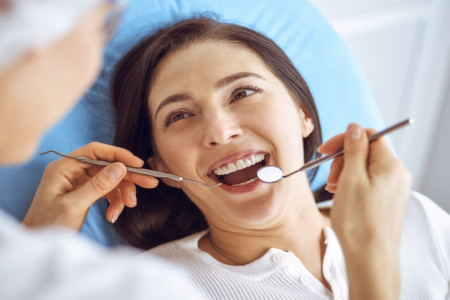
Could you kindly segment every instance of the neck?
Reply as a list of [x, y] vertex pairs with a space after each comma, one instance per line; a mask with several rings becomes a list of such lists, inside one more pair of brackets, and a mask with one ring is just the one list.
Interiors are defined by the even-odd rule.
[[277, 248], [281, 250], [293, 252], [302, 262], [309, 271], [320, 280], [326, 283], [323, 279], [322, 270], [322, 263], [325, 250], [323, 228], [330, 225], [329, 218], [317, 209], [311, 192], [311, 198], [306, 201], [302, 201], [302, 206], [295, 210], [291, 209], [275, 224], [263, 229], [253, 230], [241, 229], [226, 230], [212, 226], [210, 228], [210, 233], [204, 237], [199, 242], [199, 246], [203, 251], [207, 252], [219, 261], [226, 264], [235, 265], [244, 265], [252, 262], [264, 255], [271, 248]]

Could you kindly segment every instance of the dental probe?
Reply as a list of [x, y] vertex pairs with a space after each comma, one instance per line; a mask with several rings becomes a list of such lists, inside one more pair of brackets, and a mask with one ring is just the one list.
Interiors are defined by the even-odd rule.
[[[199, 184], [204, 186], [208, 188], [214, 188], [223, 184], [219, 183], [215, 185], [210, 186], [202, 182], [197, 181], [183, 178], [183, 177], [171, 174], [161, 172], [143, 168], [138, 168], [126, 166], [128, 172], [140, 174], [145, 175], [149, 175], [158, 178], [166, 178], [174, 180], [178, 182], [182, 182], [182, 181]], [[80, 157], [62, 154], [54, 150], [50, 150], [39, 154], [42, 155], [49, 153], [54, 153], [60, 156], [77, 160], [86, 163], [102, 166], [106, 166], [112, 164], [112, 162], [97, 160], [93, 160], [86, 157]]]
[[[257, 171], [257, 176], [259, 180], [265, 183], [274, 183], [279, 181], [284, 178], [288, 177], [294, 174], [302, 171], [306, 171], [313, 168], [317, 167], [325, 162], [343, 154], [344, 150], [342, 149], [334, 154], [323, 156], [303, 165], [301, 168], [286, 175], [283, 174], [283, 170], [277, 166], [271, 165], [265, 166], [261, 168]], [[384, 135], [392, 132], [403, 127], [414, 123], [414, 119], [409, 118], [384, 129], [369, 136], [369, 142], [373, 141]]]

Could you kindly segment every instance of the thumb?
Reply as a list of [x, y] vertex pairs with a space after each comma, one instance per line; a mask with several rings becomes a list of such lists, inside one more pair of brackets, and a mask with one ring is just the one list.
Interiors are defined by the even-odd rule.
[[103, 197], [114, 189], [122, 180], [125, 176], [127, 172], [126, 167], [121, 163], [117, 162], [107, 166], [104, 168], [94, 176], [78, 189], [71, 193], [74, 198], [78, 199], [79, 203], [87, 208], [89, 207], [99, 199]]
[[355, 123], [351, 123], [347, 128], [345, 135], [344, 144], [344, 164], [342, 174], [343, 175], [347, 174], [351, 176], [359, 176], [367, 173], [367, 162], [369, 149], [368, 142], [368, 138], [366, 133], [359, 125]]

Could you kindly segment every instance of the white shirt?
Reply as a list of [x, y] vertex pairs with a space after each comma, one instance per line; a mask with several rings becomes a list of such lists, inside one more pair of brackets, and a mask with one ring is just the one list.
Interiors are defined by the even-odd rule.
[[196, 299], [200, 298], [186, 278], [168, 269], [170, 263], [160, 258], [152, 258], [146, 255], [136, 256], [137, 252], [127, 249], [108, 250], [94, 245], [71, 232], [60, 229], [47, 229], [33, 232], [20, 226], [0, 210], [0, 299], [9, 300], [21, 299], [26, 300], [54, 300], [121, 299]]
[[[232, 266], [221, 263], [198, 248], [198, 241], [207, 232], [203, 232], [151, 249], [150, 253], [169, 259], [178, 265], [170, 266], [190, 276], [203, 295], [210, 299], [348, 299], [348, 285], [344, 257], [336, 236], [331, 228], [324, 228], [327, 245], [323, 263], [323, 273], [332, 290], [331, 292], [305, 268], [300, 260], [292, 253], [273, 248], [269, 250], [260, 258], [249, 264], [241, 266]], [[406, 211], [400, 251], [402, 284], [401, 289], [401, 299], [433, 300], [450, 299], [449, 289], [450, 275], [450, 216], [423, 195], [412, 192]]]

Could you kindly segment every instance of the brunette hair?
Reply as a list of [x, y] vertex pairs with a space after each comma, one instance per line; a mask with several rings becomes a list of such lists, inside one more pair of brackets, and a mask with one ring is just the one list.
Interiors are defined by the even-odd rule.
[[[316, 149], [322, 142], [321, 129], [317, 111], [312, 95], [306, 83], [285, 53], [270, 39], [248, 28], [232, 24], [222, 23], [203, 17], [201, 18], [185, 20], [163, 29], [144, 39], [123, 57], [117, 65], [112, 80], [112, 99], [115, 110], [115, 122], [116, 128], [114, 144], [129, 150], [145, 161], [154, 154], [151, 122], [148, 106], [148, 99], [156, 74], [157, 67], [166, 56], [199, 42], [212, 40], [225, 42], [246, 47], [259, 56], [266, 65], [284, 84], [293, 97], [302, 107], [307, 115], [312, 118], [315, 127], [313, 131], [304, 141], [304, 161], [309, 161], [316, 156]], [[133, 209], [125, 209], [116, 223], [116, 228], [123, 238], [135, 246], [146, 249], [180, 238], [207, 228], [207, 224], [203, 215], [181, 190], [169, 187], [161, 181], [156, 189], [144, 189], [137, 187], [138, 207]], [[316, 169], [308, 175], [310, 180], [314, 178]]]

